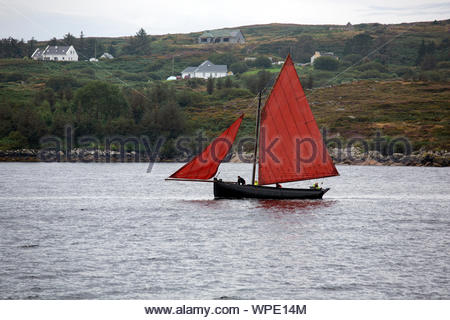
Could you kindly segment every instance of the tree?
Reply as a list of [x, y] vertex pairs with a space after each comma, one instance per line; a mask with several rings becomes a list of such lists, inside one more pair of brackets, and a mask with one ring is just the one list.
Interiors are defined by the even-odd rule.
[[113, 56], [115, 57], [116, 55], [116, 49], [113, 45], [112, 43], [111, 43], [107, 50], [108, 52], [109, 53]]
[[231, 77], [226, 77], [224, 86], [226, 87], [224, 88], [231, 88], [233, 87], [233, 83], [231, 79]]
[[130, 37], [130, 38], [127, 44], [124, 48], [124, 52], [131, 55], [149, 55], [151, 51], [150, 50], [150, 41], [149, 37], [146, 32], [142, 27], [136, 34], [135, 36]]
[[72, 34], [68, 33], [64, 35], [64, 39], [63, 40], [64, 44], [68, 46], [73, 45], [75, 44], [75, 40], [76, 40], [74, 36]]
[[216, 54], [212, 54], [209, 58], [209, 60], [215, 64], [222, 65], [226, 65], [230, 66], [232, 64], [237, 62], [238, 60], [233, 54], [229, 53], [220, 54], [214, 53]]
[[369, 35], [365, 33], [361, 34], [359, 34], [348, 40], [347, 41], [344, 48], [344, 55], [351, 54], [356, 54], [367, 55], [370, 51], [372, 47], [373, 38]]
[[[292, 46], [291, 52], [293, 60], [297, 61], [308, 62], [310, 61], [310, 57], [314, 54], [315, 48], [317, 48], [317, 44], [315, 40], [309, 35], [302, 35], [297, 39], [296, 43]], [[282, 56], [286, 56], [288, 52], [287, 53], [287, 48], [282, 52]]]
[[314, 88], [313, 87], [313, 76], [310, 74], [309, 74], [306, 80], [305, 88], [310, 89]]
[[58, 44], [58, 39], [57, 41], [56, 37], [53, 37], [47, 44], [50, 46], [57, 46]]
[[37, 41], [36, 41], [33, 36], [27, 43], [27, 55], [30, 56], [33, 54], [36, 48]]
[[17, 131], [19, 131], [24, 137], [28, 139], [28, 142], [31, 147], [37, 147], [39, 144], [39, 140], [43, 135], [45, 131], [45, 124], [41, 117], [36, 110], [37, 109], [27, 105], [22, 107], [20, 111], [15, 113], [15, 117], [14, 122], [17, 126]]
[[253, 63], [255, 67], [270, 68], [272, 64], [271, 65], [271, 60], [268, 58], [263, 56], [259, 56]]
[[2, 39], [0, 43], [0, 58], [19, 58], [23, 57], [28, 54], [27, 53], [27, 46], [24, 42], [23, 40], [18, 40], [11, 37], [10, 37], [6, 39]]
[[317, 58], [314, 61], [314, 68], [320, 70], [325, 70], [332, 71], [337, 70], [339, 66], [339, 63], [336, 58], [325, 56]]
[[231, 64], [230, 69], [234, 74], [238, 74], [246, 72], [248, 69], [248, 67], [246, 63], [244, 62], [239, 62]]
[[262, 70], [256, 75], [245, 77], [244, 80], [246, 86], [252, 93], [256, 94], [261, 91], [265, 88], [271, 86], [271, 83], [273, 79], [272, 73]]
[[81, 31], [80, 34], [79, 38], [77, 42], [77, 49], [76, 47], [77, 52], [80, 57], [87, 58], [88, 56], [85, 51], [86, 47], [86, 45], [83, 31]]
[[15, 150], [24, 148], [28, 146], [28, 142], [26, 138], [18, 131], [11, 131], [8, 136], [4, 137], [5, 138], [0, 139], [0, 149], [5, 150]]
[[420, 65], [422, 70], [431, 70], [435, 68], [437, 64], [437, 62], [433, 54], [426, 54], [423, 58], [421, 63]]
[[207, 87], [206, 85], [207, 91], [207, 93], [211, 95], [213, 93], [214, 89], [214, 79], [212, 78], [208, 78], [207, 83]]
[[98, 121], [104, 122], [108, 120], [117, 118], [128, 110], [128, 106], [122, 93], [117, 86], [101, 81], [92, 81], [76, 91], [74, 104], [76, 109], [75, 112], [78, 112]]
[[217, 90], [221, 90], [223, 87], [223, 81], [220, 77], [217, 81], [216, 86]]
[[180, 110], [179, 106], [173, 101], [168, 101], [162, 105], [162, 106], [159, 110], [158, 118], [160, 122], [159, 126], [160, 126], [161, 130], [168, 138], [174, 138], [185, 131], [185, 119], [182, 112]]

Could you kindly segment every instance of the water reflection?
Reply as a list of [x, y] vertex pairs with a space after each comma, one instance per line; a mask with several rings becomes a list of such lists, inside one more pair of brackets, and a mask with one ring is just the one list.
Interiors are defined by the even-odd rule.
[[283, 213], [293, 213], [306, 214], [322, 209], [332, 206], [336, 203], [336, 200], [259, 200], [257, 208], [262, 209], [268, 210], [272, 212]]
[[334, 205], [338, 200], [270, 200], [248, 199], [220, 199], [218, 200], [183, 200], [183, 202], [211, 210], [225, 210], [233, 208], [247, 209], [257, 209], [265, 212], [280, 213], [287, 213], [306, 214], [324, 209]]

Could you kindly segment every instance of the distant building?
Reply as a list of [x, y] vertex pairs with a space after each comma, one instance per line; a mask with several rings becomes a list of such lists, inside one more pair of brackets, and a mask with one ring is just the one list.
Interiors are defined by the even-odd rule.
[[333, 54], [335, 53], [331, 52], [322, 52], [316, 51], [312, 57], [311, 58], [310, 63], [313, 64], [314, 64], [314, 60], [320, 57], [326, 56], [336, 58], [334, 59], [338, 60], [338, 57]]
[[35, 50], [31, 57], [31, 58], [35, 60], [56, 61], [78, 61], [78, 55], [75, 49], [72, 45], [70, 46], [48, 46], [44, 49], [39, 48]]
[[206, 31], [201, 35], [200, 35], [198, 39], [198, 43], [204, 44], [215, 43], [245, 43], [245, 39], [242, 33], [239, 29], [225, 29], [223, 30], [218, 30]]
[[102, 54], [99, 58], [100, 59], [105, 59], [109, 60], [110, 59], [114, 59], [113, 55], [109, 54], [111, 53], [106, 52]]
[[353, 31], [354, 29], [353, 25], [349, 22], [344, 26], [333, 26], [329, 27], [329, 30], [334, 30], [349, 31]]
[[211, 62], [207, 60], [201, 64], [197, 67], [188, 67], [182, 71], [182, 79], [191, 78], [201, 78], [205, 79], [212, 78], [219, 78], [227, 76], [227, 65], [216, 65]]

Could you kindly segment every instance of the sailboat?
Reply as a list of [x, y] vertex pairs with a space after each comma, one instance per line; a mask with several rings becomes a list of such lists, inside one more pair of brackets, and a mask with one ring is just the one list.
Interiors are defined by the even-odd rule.
[[[198, 155], [165, 180], [195, 181], [210, 182], [214, 184], [214, 198], [246, 198], [269, 199], [321, 199], [330, 188], [319, 188], [316, 183], [314, 187], [306, 188], [289, 188], [281, 187], [280, 183], [309, 180], [339, 175], [327, 150], [318, 127], [308, 103], [293, 62], [289, 54], [288, 55], [264, 105], [261, 109], [261, 92], [259, 96], [259, 101], [257, 113], [256, 136], [251, 184], [243, 184], [236, 182], [228, 182], [215, 178], [219, 166], [229, 152], [235, 139], [243, 118], [244, 113], [236, 120], [218, 137]], [[256, 167], [258, 163], [258, 180], [256, 180]]]

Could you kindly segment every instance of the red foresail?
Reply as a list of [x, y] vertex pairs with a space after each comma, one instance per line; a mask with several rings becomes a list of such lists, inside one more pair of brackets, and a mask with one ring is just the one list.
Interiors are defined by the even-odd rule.
[[243, 113], [235, 122], [209, 145], [204, 149], [202, 153], [197, 156], [177, 171], [170, 176], [170, 178], [187, 179], [210, 179], [215, 175], [220, 164], [228, 153], [235, 139], [244, 115]]
[[319, 129], [310, 108], [293, 63], [289, 55], [284, 64], [261, 113], [261, 117], [259, 145], [259, 168], [258, 181], [260, 185], [264, 185], [282, 182], [305, 180], [339, 175], [325, 146]]

